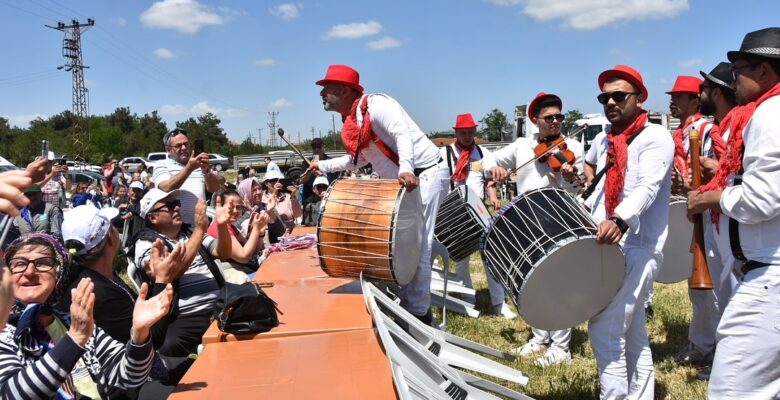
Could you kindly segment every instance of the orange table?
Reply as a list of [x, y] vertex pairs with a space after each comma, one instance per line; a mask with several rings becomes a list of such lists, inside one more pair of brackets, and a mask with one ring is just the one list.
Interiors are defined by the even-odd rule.
[[290, 280], [302, 278], [317, 277], [327, 276], [320, 266], [316, 248], [305, 249], [271, 253], [267, 259], [262, 263], [255, 276], [254, 282], [274, 282], [280, 280]]
[[224, 398], [233, 400], [246, 399], [396, 399], [389, 362], [383, 352], [373, 329], [358, 330], [260, 340], [224, 343], [208, 345], [180, 382], [170, 399], [213, 399]]
[[279, 314], [280, 325], [267, 332], [235, 335], [221, 332], [214, 321], [203, 336], [203, 344], [230, 341], [313, 334], [318, 333], [372, 328], [372, 319], [366, 308], [359, 281], [351, 279], [321, 277], [290, 280], [277, 280], [272, 287], [263, 289], [277, 304], [283, 314]]

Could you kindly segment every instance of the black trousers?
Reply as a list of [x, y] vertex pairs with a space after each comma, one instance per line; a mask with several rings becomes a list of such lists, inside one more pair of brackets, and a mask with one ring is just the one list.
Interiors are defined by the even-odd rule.
[[201, 342], [203, 335], [210, 325], [212, 314], [210, 310], [207, 312], [197, 314], [181, 315], [177, 315], [174, 319], [170, 320], [168, 325], [164, 343], [158, 350], [160, 354], [170, 357], [185, 357], [192, 353], [196, 352], [198, 346]]

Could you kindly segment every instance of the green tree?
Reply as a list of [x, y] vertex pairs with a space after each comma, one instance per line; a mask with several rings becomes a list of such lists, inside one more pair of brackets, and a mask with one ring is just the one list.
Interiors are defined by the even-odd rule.
[[497, 109], [494, 109], [478, 122], [484, 124], [484, 128], [479, 131], [481, 137], [488, 141], [502, 141], [503, 129], [509, 124], [507, 116], [501, 111]]
[[565, 118], [563, 126], [563, 131], [567, 133], [571, 133], [573, 127], [576, 121], [584, 117], [582, 113], [577, 109], [573, 109], [565, 112]]

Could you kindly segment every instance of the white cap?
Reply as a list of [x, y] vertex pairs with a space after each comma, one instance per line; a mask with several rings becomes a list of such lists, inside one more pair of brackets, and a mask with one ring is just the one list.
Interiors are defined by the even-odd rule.
[[265, 174], [263, 178], [263, 181], [271, 179], [285, 179], [285, 177], [281, 172], [280, 170], [274, 169], [269, 169]]
[[320, 176], [316, 177], [313, 183], [313, 186], [321, 185], [319, 184], [329, 185], [329, 181], [328, 181], [327, 177], [323, 176]]
[[111, 227], [111, 220], [119, 214], [119, 210], [115, 208], [109, 207], [99, 209], [91, 204], [88, 204], [76, 207], [64, 214], [64, 218], [61, 228], [64, 241], [73, 240], [77, 241], [84, 246], [74, 254], [82, 255], [87, 253], [103, 241], [107, 235]]
[[153, 209], [155, 204], [169, 196], [174, 195], [178, 193], [178, 189], [170, 192], [166, 192], [157, 188], [152, 188], [143, 197], [140, 202], [140, 215], [142, 218], [146, 218], [147, 214]]
[[130, 189], [138, 189], [142, 190], [144, 189], [144, 185], [139, 181], [134, 181], [130, 183], [129, 188]]

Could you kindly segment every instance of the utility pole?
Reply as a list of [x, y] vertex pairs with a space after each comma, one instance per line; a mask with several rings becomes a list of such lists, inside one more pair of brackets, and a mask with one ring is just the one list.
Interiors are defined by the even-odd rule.
[[313, 125], [311, 128], [311, 139], [313, 140], [315, 136], [315, 128]]
[[332, 132], [334, 134], [336, 133], [335, 122], [335, 114], [331, 114], [332, 126], [333, 129]]
[[89, 132], [87, 123], [88, 109], [88, 93], [84, 81], [83, 69], [90, 67], [83, 65], [82, 59], [81, 32], [94, 25], [94, 19], [89, 18], [86, 24], [82, 24], [74, 18], [69, 26], [59, 21], [56, 26], [45, 26], [66, 33], [63, 40], [62, 53], [66, 60], [65, 64], [57, 68], [72, 72], [72, 111], [74, 115], [73, 132], [73, 158], [78, 161], [87, 161], [89, 138]]
[[276, 147], [276, 120], [275, 120], [278, 113], [277, 111], [271, 111], [273, 112], [268, 112], [268, 114], [271, 118], [271, 123], [267, 124], [271, 130], [270, 135], [269, 133], [270, 145], [272, 147]]
[[262, 132], [263, 128], [259, 128], [257, 129], [258, 133], [258, 145], [262, 146]]

